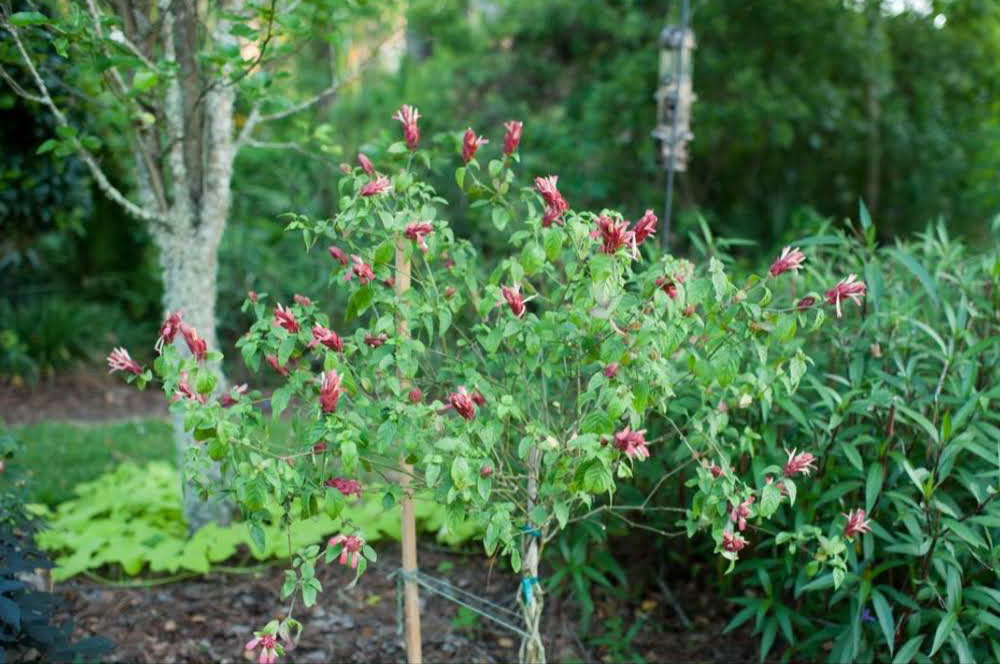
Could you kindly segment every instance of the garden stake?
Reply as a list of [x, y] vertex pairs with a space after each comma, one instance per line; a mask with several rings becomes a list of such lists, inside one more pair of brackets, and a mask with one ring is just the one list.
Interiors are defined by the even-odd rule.
[[[403, 471], [400, 475], [400, 483], [403, 493], [401, 517], [402, 563], [404, 590], [405, 641], [408, 664], [422, 664], [422, 650], [419, 605], [419, 590], [414, 577], [418, 570], [414, 508], [410, 483], [412, 467], [405, 461], [405, 450], [399, 459]], [[395, 282], [395, 290], [397, 298], [397, 306], [401, 306], [402, 295], [409, 289], [411, 265], [406, 255], [404, 241], [401, 237], [397, 242], [395, 256], [396, 275]], [[409, 337], [408, 323], [404, 315], [397, 313], [397, 333], [400, 340]]]
[[[538, 570], [540, 554], [540, 536], [536, 535], [539, 531], [531, 523], [524, 528], [525, 536], [522, 575], [522, 582], [519, 592], [526, 632], [521, 644], [519, 656], [521, 664], [545, 664], [546, 658], [544, 646], [539, 631], [543, 605], [542, 593], [538, 577]], [[539, 462], [539, 450], [536, 445], [529, 452], [527, 465], [528, 481], [528, 515], [533, 511], [537, 497], [537, 489]]]

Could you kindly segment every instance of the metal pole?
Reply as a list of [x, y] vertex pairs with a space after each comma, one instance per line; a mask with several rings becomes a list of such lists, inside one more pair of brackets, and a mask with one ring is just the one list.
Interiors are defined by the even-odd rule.
[[682, 0], [681, 18], [682, 34], [681, 48], [675, 61], [674, 82], [675, 95], [674, 100], [674, 109], [670, 145], [670, 157], [666, 179], [666, 185], [664, 219], [662, 242], [664, 250], [669, 250], [673, 196], [673, 186], [676, 163], [677, 141], [679, 125], [679, 107], [684, 64], [684, 50], [683, 46], [686, 41], [689, 21], [689, 0]]

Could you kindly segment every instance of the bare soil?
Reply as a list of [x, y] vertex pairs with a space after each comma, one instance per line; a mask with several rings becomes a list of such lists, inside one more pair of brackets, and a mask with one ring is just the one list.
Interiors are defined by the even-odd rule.
[[[279, 566], [249, 574], [215, 574], [171, 584], [144, 588], [123, 588], [86, 581], [72, 581], [57, 586], [80, 636], [100, 635], [110, 638], [118, 646], [106, 661], [147, 663], [214, 662], [226, 663], [252, 660], [242, 649], [254, 631], [281, 614], [286, 604], [279, 599], [283, 568]], [[283, 662], [406, 662], [405, 651], [397, 627], [396, 583], [387, 577], [399, 559], [398, 545], [386, 545], [379, 551], [380, 559], [354, 588], [346, 588], [353, 575], [338, 565], [323, 565], [317, 572], [325, 588], [316, 607], [294, 611], [306, 628], [299, 644]], [[682, 628], [670, 604], [654, 593], [634, 606], [599, 596], [591, 636], [605, 631], [610, 618], [623, 617], [627, 629], [636, 619], [644, 622], [631, 644], [633, 653], [649, 662], [756, 662], [756, 642], [743, 629], [723, 637], [722, 630], [731, 614], [692, 587], [680, 586], [672, 590], [693, 620], [691, 629]], [[459, 607], [450, 601], [421, 590], [424, 662], [489, 663], [517, 661], [518, 635], [482, 618], [465, 626], [455, 623]], [[511, 573], [493, 569], [482, 556], [423, 549], [420, 553], [421, 568], [461, 588], [511, 608], [518, 579]], [[622, 654], [604, 647], [588, 648], [577, 631], [578, 617], [573, 604], [548, 601], [542, 628], [550, 662], [620, 662]]]
[[75, 421], [98, 421], [110, 419], [167, 415], [166, 401], [162, 392], [153, 386], [141, 392], [117, 376], [108, 374], [97, 367], [88, 367], [43, 378], [35, 383], [0, 379], [0, 420], [7, 426], [25, 425], [48, 419]]

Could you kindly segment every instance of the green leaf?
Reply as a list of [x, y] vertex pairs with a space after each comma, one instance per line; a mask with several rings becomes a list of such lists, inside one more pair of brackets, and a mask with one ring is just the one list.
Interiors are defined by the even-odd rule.
[[16, 27], [23, 27], [35, 25], [43, 25], [49, 23], [48, 17], [41, 13], [32, 11], [30, 12], [17, 12], [10, 15], [9, 20], [12, 25]]
[[455, 180], [459, 188], [464, 190], [464, 181], [466, 174], [466, 167], [459, 167], [455, 172]]
[[494, 225], [498, 230], [503, 231], [510, 221], [510, 215], [506, 209], [502, 207], [495, 207], [492, 211], [491, 217]]
[[886, 641], [892, 656], [894, 648], [894, 637], [895, 631], [892, 610], [888, 602], [882, 593], [877, 590], [873, 590], [871, 596], [877, 619]]
[[978, 548], [987, 548], [987, 544], [977, 532], [965, 524], [954, 519], [946, 518], [943, 521], [944, 525], [966, 542], [971, 545]]
[[297, 337], [293, 335], [287, 335], [280, 343], [278, 351], [278, 362], [280, 366], [285, 366], [296, 346], [297, 342]]
[[408, 149], [406, 144], [401, 141], [400, 142], [396, 142], [390, 145], [387, 151], [389, 154], [394, 155], [405, 153]]
[[361, 287], [350, 297], [345, 315], [345, 322], [349, 322], [366, 311], [373, 301], [374, 295], [374, 291], [370, 285]]
[[943, 617], [938, 626], [935, 633], [931, 650], [928, 656], [933, 657], [943, 644], [951, 632], [957, 622], [957, 616], [950, 612]]
[[909, 664], [917, 652], [925, 637], [923, 636], [915, 636], [906, 642], [900, 649], [892, 661], [892, 664]]
[[287, 385], [277, 389], [272, 393], [271, 402], [272, 415], [274, 419], [278, 419], [287, 406], [291, 398], [293, 391], [292, 387]]
[[36, 154], [43, 154], [48, 152], [52, 150], [60, 144], [56, 139], [48, 139], [42, 143], [36, 151]]
[[760, 514], [763, 518], [770, 518], [777, 510], [781, 502], [781, 495], [780, 491], [774, 483], [765, 485], [762, 491], [760, 506], [759, 510]]
[[905, 267], [919, 280], [924, 288], [935, 304], [939, 304], [939, 296], [934, 281], [923, 265], [916, 260], [911, 254], [900, 248], [887, 249], [888, 254]]
[[861, 225], [863, 229], [867, 230], [872, 224], [871, 218], [868, 210], [863, 200], [859, 198], [859, 218]]
[[866, 513], [870, 514], [874, 506], [883, 485], [883, 470], [881, 464], [875, 463], [869, 469], [866, 486]]
[[135, 91], [140, 93], [147, 92], [155, 87], [158, 82], [158, 78], [155, 72], [148, 70], [141, 70], [136, 72], [133, 78], [132, 86]]

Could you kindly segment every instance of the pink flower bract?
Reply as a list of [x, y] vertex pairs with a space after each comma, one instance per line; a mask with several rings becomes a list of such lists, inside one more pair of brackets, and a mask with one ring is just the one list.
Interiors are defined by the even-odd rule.
[[509, 156], [517, 151], [520, 142], [523, 125], [521, 121], [509, 121], [504, 124], [506, 131], [504, 138], [504, 154]]
[[840, 304], [843, 299], [850, 299], [860, 306], [861, 300], [864, 296], [866, 292], [866, 286], [864, 282], [858, 281], [855, 274], [851, 274], [825, 293], [825, 295], [828, 304], [835, 305], [836, 309], [837, 317], [841, 317], [842, 313]]
[[142, 373], [142, 367], [135, 361], [131, 357], [128, 351], [125, 348], [121, 347], [113, 350], [109, 355], [107, 359], [110, 374], [116, 371], [122, 371], [138, 375]]
[[409, 105], [404, 105], [393, 115], [393, 119], [398, 120], [403, 126], [404, 138], [407, 144], [408, 148], [412, 151], [417, 149], [420, 139], [420, 134], [418, 125], [418, 121], [420, 116], [416, 108]]
[[477, 136], [475, 132], [472, 128], [468, 128], [464, 134], [463, 139], [463, 143], [462, 156], [463, 162], [467, 163], [473, 159], [479, 147], [490, 142], [482, 136]]
[[769, 271], [771, 276], [775, 277], [787, 271], [795, 271], [799, 270], [806, 257], [798, 248], [793, 248], [785, 246], [780, 255], [771, 266]]

